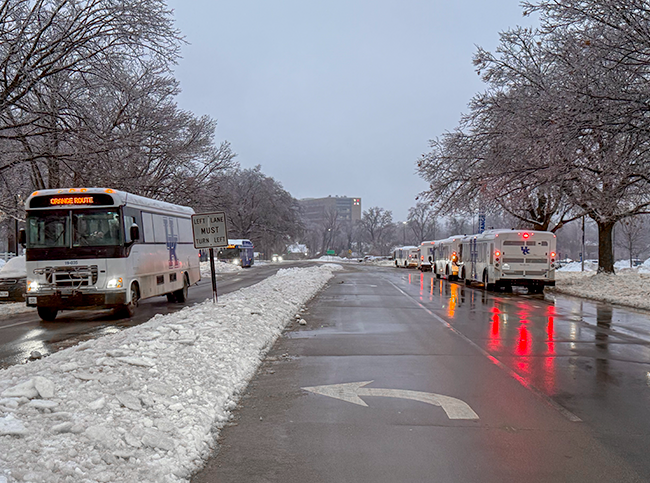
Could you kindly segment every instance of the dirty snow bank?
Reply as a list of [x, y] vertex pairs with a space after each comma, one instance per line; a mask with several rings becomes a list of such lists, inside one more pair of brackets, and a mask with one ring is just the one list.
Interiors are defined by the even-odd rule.
[[201, 467], [215, 441], [217, 431], [228, 418], [237, 398], [255, 372], [264, 354], [300, 309], [327, 281], [340, 266], [325, 265], [318, 267], [279, 270], [277, 274], [256, 285], [222, 296], [217, 306], [209, 301], [166, 316], [159, 315], [144, 324], [58, 352], [44, 359], [0, 371], [0, 483], [17, 481], [48, 482], [183, 482]]
[[565, 272], [557, 271], [556, 276], [556, 286], [546, 290], [585, 298], [650, 310], [650, 274], [628, 271], [617, 275], [599, 274], [592, 272]]

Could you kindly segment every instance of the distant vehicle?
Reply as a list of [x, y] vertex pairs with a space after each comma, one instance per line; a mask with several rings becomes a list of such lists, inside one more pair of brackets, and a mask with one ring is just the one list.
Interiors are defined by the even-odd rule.
[[254, 247], [252, 242], [247, 239], [228, 239], [228, 245], [224, 248], [220, 249], [217, 254], [217, 259], [224, 262], [238, 265], [244, 268], [251, 267], [254, 263]]
[[394, 249], [392, 253], [392, 259], [394, 262], [396, 267], [410, 268], [414, 268], [418, 266], [419, 252], [419, 248], [414, 246], [405, 246], [403, 247], [399, 247]]
[[26, 278], [26, 265], [25, 256], [17, 256], [10, 259], [0, 270], [0, 302], [25, 302]]
[[277, 254], [273, 254], [271, 258], [272, 262], [281, 262], [283, 261], [283, 257], [282, 256]]
[[435, 253], [435, 241], [425, 241], [420, 244], [419, 249], [419, 256], [418, 267], [422, 272], [427, 271], [432, 271], [433, 262]]
[[21, 243], [26, 242], [27, 306], [37, 307], [38, 315], [45, 321], [53, 321], [60, 310], [113, 308], [128, 316], [132, 315], [141, 299], [163, 295], [171, 302], [185, 302], [189, 286], [201, 280], [198, 252], [193, 245], [191, 217], [193, 209], [111, 189], [97, 188], [71, 188], [35, 191], [26, 201], [26, 229], [20, 232]]
[[437, 278], [445, 278], [451, 281], [459, 279], [461, 263], [460, 260], [460, 251], [462, 236], [457, 235], [440, 240], [435, 241], [434, 245], [432, 270], [435, 274]]

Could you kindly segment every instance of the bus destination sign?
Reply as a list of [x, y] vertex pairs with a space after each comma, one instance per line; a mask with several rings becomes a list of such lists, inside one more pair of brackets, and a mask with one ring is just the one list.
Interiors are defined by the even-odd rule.
[[33, 197], [30, 203], [30, 208], [66, 207], [83, 206], [106, 206], [113, 205], [114, 201], [111, 195], [103, 193], [95, 193], [91, 194], [81, 193], [79, 194], [62, 194], [38, 196]]
[[50, 198], [50, 205], [68, 205], [89, 204], [93, 204], [95, 199], [91, 196], [71, 196], [69, 197], [54, 197]]
[[226, 217], [225, 212], [216, 212], [210, 213], [196, 214], [192, 215], [192, 224], [194, 243], [196, 249], [223, 247], [228, 246], [228, 239], [226, 227]]

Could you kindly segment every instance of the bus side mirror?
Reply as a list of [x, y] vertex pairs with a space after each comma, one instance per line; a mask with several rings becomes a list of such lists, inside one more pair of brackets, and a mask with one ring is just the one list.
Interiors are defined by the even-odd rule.
[[139, 240], [140, 239], [139, 226], [136, 224], [132, 224], [130, 228], [130, 238], [132, 243]]
[[19, 231], [18, 237], [18, 241], [21, 246], [25, 247], [26, 243], [26, 232], [24, 228], [21, 228]]

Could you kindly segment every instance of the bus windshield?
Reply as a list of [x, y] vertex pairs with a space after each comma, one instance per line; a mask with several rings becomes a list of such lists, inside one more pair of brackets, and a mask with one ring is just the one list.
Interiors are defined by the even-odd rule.
[[120, 216], [118, 209], [108, 210], [86, 210], [30, 212], [27, 219], [27, 248], [34, 248], [101, 246], [115, 246], [121, 244]]
[[240, 256], [240, 249], [238, 248], [223, 248], [218, 251], [217, 258], [221, 260], [230, 260], [241, 257]]

